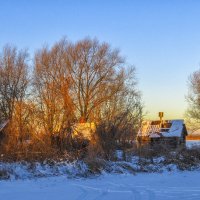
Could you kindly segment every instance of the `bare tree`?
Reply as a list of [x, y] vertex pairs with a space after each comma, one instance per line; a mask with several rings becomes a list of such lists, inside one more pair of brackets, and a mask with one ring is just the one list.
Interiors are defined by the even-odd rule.
[[[9, 139], [6, 148], [14, 147], [23, 151], [28, 151], [31, 149], [43, 149], [48, 142], [52, 143], [52, 139], [58, 136], [60, 149], [63, 149], [66, 136], [72, 134], [72, 124], [75, 122], [95, 122], [97, 126], [96, 142], [99, 142], [99, 149], [107, 149], [108, 152], [114, 148], [116, 140], [128, 140], [134, 136], [142, 117], [142, 109], [141, 96], [137, 88], [135, 73], [135, 68], [128, 68], [125, 61], [121, 55], [119, 50], [114, 49], [107, 43], [102, 43], [95, 39], [86, 38], [77, 42], [73, 43], [63, 39], [50, 48], [46, 47], [41, 48], [35, 53], [34, 62], [34, 69], [32, 79], [29, 78], [28, 67], [29, 67], [28, 54], [26, 50], [22, 50], [18, 51], [16, 47], [6, 45], [0, 55], [0, 120], [10, 119], [9, 132]], [[32, 143], [23, 142], [31, 137]], [[52, 149], [49, 145], [46, 152]], [[114, 145], [110, 148], [109, 144]], [[107, 153], [107, 159], [110, 153]], [[30, 88], [30, 81], [32, 84]]]
[[44, 132], [50, 136], [58, 134], [59, 138], [64, 137], [64, 133], [70, 128], [70, 124], [73, 120], [73, 106], [72, 99], [69, 92], [71, 86], [70, 77], [68, 73], [67, 67], [67, 63], [65, 61], [67, 44], [66, 40], [61, 40], [60, 42], [55, 44], [52, 48], [48, 49], [47, 47], [43, 48], [37, 52], [35, 56], [34, 81], [34, 88], [39, 119], [40, 123], [44, 129]]
[[85, 39], [70, 45], [67, 51], [67, 60], [69, 72], [72, 82], [73, 86], [72, 91], [74, 104], [78, 112], [78, 117], [82, 121], [90, 121], [94, 120], [94, 113], [98, 111], [102, 105], [104, 103], [111, 99], [117, 93], [122, 90], [124, 83], [124, 67], [123, 69], [124, 61], [120, 55], [118, 50], [112, 50], [109, 44], [105, 43], [101, 43], [97, 40]]
[[189, 81], [189, 91], [187, 97], [188, 104], [188, 108], [186, 114], [187, 122], [190, 127], [191, 130], [195, 130], [200, 128], [200, 70], [197, 71], [195, 71], [191, 76], [190, 74]]
[[3, 119], [12, 119], [12, 117], [16, 101], [17, 102], [21, 102], [25, 100], [27, 94], [27, 90], [29, 81], [28, 74], [28, 54], [26, 50], [17, 51], [17, 48], [8, 45], [3, 48], [3, 51], [0, 56], [0, 108], [1, 114], [0, 118]]
[[86, 39], [73, 43], [67, 41], [64, 39], [57, 43], [51, 48], [44, 47], [35, 54], [34, 83], [38, 116], [39, 121], [43, 124], [44, 132], [50, 135], [61, 134], [69, 129], [72, 122], [76, 121], [87, 122], [95, 122], [101, 124], [107, 122], [117, 127], [118, 131], [122, 136], [122, 132], [128, 136], [133, 135], [137, 128], [142, 116], [142, 107], [140, 95], [137, 89], [136, 85], [135, 68], [127, 68], [125, 61], [118, 50], [113, 50], [108, 43], [101, 43], [97, 40]]
[[141, 99], [141, 95], [137, 88], [137, 84], [135, 74], [135, 68], [130, 68], [132, 69], [126, 71], [124, 81], [124, 85], [123, 89], [113, 96], [109, 101], [105, 102], [101, 109], [101, 114], [100, 121], [97, 126], [97, 129], [94, 140], [96, 140], [96, 145], [101, 147], [97, 148], [103, 150], [103, 154], [106, 159], [112, 159], [115, 154], [117, 148], [125, 148], [132, 146], [131, 143], [135, 138], [143, 117], [143, 105]]
[[26, 50], [17, 50], [17, 48], [12, 46], [6, 45], [0, 55], [0, 120], [9, 120], [8, 126], [6, 130], [6, 139], [4, 145], [7, 152], [14, 151], [22, 144], [24, 139], [26, 139], [25, 135], [28, 135], [27, 125], [28, 123], [27, 118], [30, 113], [28, 113], [24, 105], [25, 105], [27, 100], [28, 94], [28, 88], [30, 79], [28, 73], [28, 54]]

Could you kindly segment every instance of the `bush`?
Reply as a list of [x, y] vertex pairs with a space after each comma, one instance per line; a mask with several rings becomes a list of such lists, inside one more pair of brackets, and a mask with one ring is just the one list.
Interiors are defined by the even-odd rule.
[[10, 176], [7, 170], [2, 169], [1, 171], [0, 169], [0, 180], [9, 179], [10, 177]]

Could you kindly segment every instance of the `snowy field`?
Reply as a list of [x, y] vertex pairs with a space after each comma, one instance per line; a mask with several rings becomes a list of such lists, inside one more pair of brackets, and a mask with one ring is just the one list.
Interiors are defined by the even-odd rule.
[[[88, 176], [91, 178], [76, 178], [88, 173], [87, 167], [84, 163], [78, 162], [66, 164], [64, 163], [59, 163], [53, 167], [46, 165], [37, 164], [33, 167], [26, 164], [21, 164], [17, 163], [13, 164], [0, 163], [0, 169], [9, 169], [11, 173], [11, 178], [8, 180], [0, 180], [0, 200], [180, 200], [200, 200], [200, 171], [179, 171], [173, 164], [172, 167], [173, 172], [167, 172], [165, 164], [163, 168], [163, 173], [134, 173], [137, 175], [134, 175], [122, 168], [120, 175], [119, 166], [117, 165], [111, 166], [119, 172], [116, 175], [114, 170], [111, 174], [104, 172], [99, 176]], [[187, 141], [186, 144], [188, 148], [200, 145], [200, 141]], [[162, 165], [158, 165], [159, 169], [162, 169]], [[38, 178], [46, 175], [46, 178]]]
[[186, 146], [189, 148], [196, 146], [198, 146], [199, 148], [200, 144], [200, 140], [187, 140], [186, 142]]
[[158, 174], [121, 175], [103, 175], [99, 177], [87, 179], [70, 179], [63, 176], [61, 177], [42, 178], [29, 180], [0, 181], [0, 199], [5, 200], [130, 200], [180, 200], [200, 200], [200, 172], [178, 172]]

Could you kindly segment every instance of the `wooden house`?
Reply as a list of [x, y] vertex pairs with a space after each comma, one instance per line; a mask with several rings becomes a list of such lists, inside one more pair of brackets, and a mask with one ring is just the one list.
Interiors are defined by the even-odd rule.
[[144, 121], [141, 126], [137, 135], [137, 139], [139, 142], [148, 141], [154, 142], [163, 141], [172, 143], [177, 144], [185, 143], [185, 139], [187, 135], [187, 130], [185, 125], [184, 120], [180, 119], [182, 120], [166, 120], [148, 121]]
[[81, 136], [86, 139], [91, 140], [92, 138], [92, 136], [96, 130], [96, 128], [95, 123], [91, 122], [93, 123], [86, 122], [84, 123], [78, 123], [74, 124], [73, 128], [72, 126], [73, 132], [72, 136], [74, 137], [77, 136]]

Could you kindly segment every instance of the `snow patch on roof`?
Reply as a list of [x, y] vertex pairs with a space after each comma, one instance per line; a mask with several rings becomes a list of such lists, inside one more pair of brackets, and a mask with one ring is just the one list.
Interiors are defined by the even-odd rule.
[[0, 131], [2, 131], [8, 123], [9, 121], [10, 120], [6, 120], [1, 123], [0, 124]]

